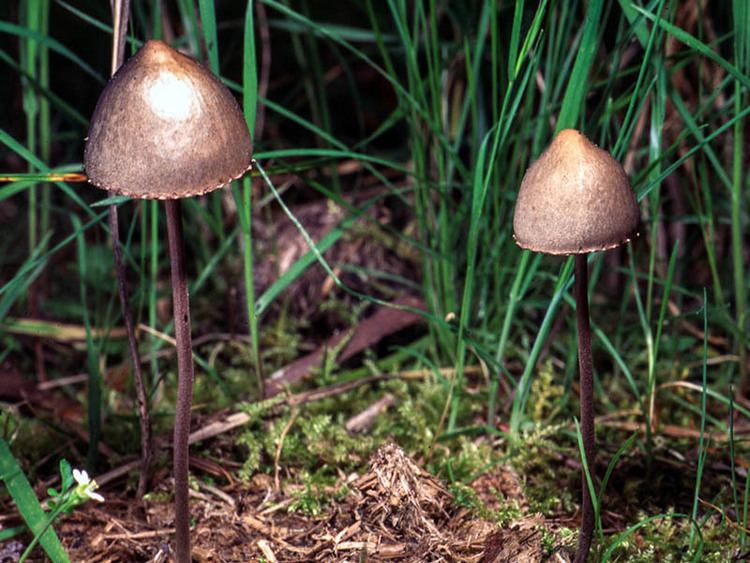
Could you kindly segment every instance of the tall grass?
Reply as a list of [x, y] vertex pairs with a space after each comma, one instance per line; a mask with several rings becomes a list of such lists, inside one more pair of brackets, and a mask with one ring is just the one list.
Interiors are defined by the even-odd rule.
[[[676, 424], [702, 424], [708, 436], [713, 420], [725, 420], [730, 404], [735, 417], [747, 417], [742, 397], [730, 399], [729, 384], [747, 378], [747, 230], [746, 123], [750, 67], [750, 7], [742, 0], [691, 18], [679, 16], [696, 7], [671, 0], [467, 2], [385, 0], [342, 5], [343, 17], [319, 3], [260, 0], [269, 17], [274, 60], [268, 96], [261, 96], [252, 61], [260, 60], [255, 4], [181, 0], [164, 13], [159, 2], [137, 3], [130, 46], [167, 32], [173, 43], [202, 59], [242, 98], [247, 122], [254, 133], [257, 104], [264, 105], [268, 132], [254, 139], [256, 154], [271, 187], [253, 175], [232, 188], [236, 215], [220, 193], [186, 207], [187, 221], [202, 233], [192, 241], [194, 288], [209, 301], [233, 264], [241, 264], [242, 278], [229, 281], [245, 291], [252, 369], [262, 379], [264, 320], [285, 308], [286, 290], [320, 264], [379, 200], [391, 195], [407, 208], [413, 223], [399, 236], [419, 257], [418, 280], [426, 306], [427, 346], [411, 356], [456, 370], [445, 384], [445, 406], [438, 434], [444, 439], [466, 432], [490, 432], [520, 445], [536, 424], [529, 407], [540, 360], [574, 358], [573, 326], [562, 317], [571, 307], [572, 261], [537, 256], [518, 250], [512, 238], [512, 207], [523, 173], [560, 128], [577, 127], [625, 163], [644, 214], [640, 237], [628, 253], [609, 259], [592, 255], [593, 328], [598, 366], [597, 397], [608, 417], [622, 417], [623, 405], [637, 407], [644, 434], [613, 456], [619, 460], [643, 446], [651, 452], [661, 419]], [[56, 261], [68, 261], [74, 243], [82, 285], [57, 285], [40, 301], [38, 314], [71, 321], [97, 306], [89, 297], [92, 247], [107, 229], [94, 192], [63, 182], [39, 184], [21, 173], [46, 174], [79, 166], [90, 107], [49, 69], [52, 62], [78, 76], [85, 101], [100, 91], [107, 67], [94, 55], [112, 31], [98, 3], [35, 1], [16, 13], [5, 7], [0, 32], [14, 47], [0, 46], [0, 61], [14, 77], [25, 114], [0, 131], [0, 142], [13, 158], [0, 173], [13, 173], [19, 181], [3, 186], [1, 199], [25, 210], [12, 229], [23, 234], [23, 249], [3, 240], [0, 319], [24, 316], [27, 288]], [[312, 247], [262, 292], [255, 292], [257, 194], [272, 192], [291, 210], [295, 201], [324, 198], [346, 210], [336, 227], [316, 240], [297, 222]], [[122, 210], [127, 239], [123, 256], [139, 281], [137, 317], [153, 331], [169, 333], [158, 317], [164, 259], [155, 205]], [[358, 183], [334, 171], [337, 164], [352, 159], [385, 190], [357, 208], [344, 198]], [[682, 365], [707, 353], [732, 356], [695, 379]], [[704, 306], [706, 335], [731, 339], [732, 349], [704, 343], [691, 313]], [[158, 396], [162, 338], [148, 341], [154, 397]], [[464, 368], [477, 363], [487, 369], [488, 384], [470, 395]], [[561, 422], [570, 422], [573, 367], [556, 369], [570, 392], [559, 403]], [[293, 192], [276, 191], [274, 174], [298, 173], [303, 185]], [[2, 335], [15, 362], [29, 364], [24, 343], [11, 333]], [[747, 522], [747, 487], [735, 478], [735, 503]], [[669, 385], [698, 382], [701, 395], [678, 396]], [[99, 351], [108, 366], [123, 352], [106, 342]], [[382, 305], [383, 295], [344, 287], [352, 295]], [[196, 333], [209, 328], [216, 319], [195, 317]], [[204, 360], [204, 370], [219, 384], [223, 377]], [[88, 38], [90, 50], [73, 41], [72, 31]], [[743, 444], [733, 442], [732, 458], [746, 454]], [[66, 29], [55, 26], [48, 10], [66, 21]], [[701, 468], [713, 452], [702, 442]], [[54, 305], [69, 302], [79, 316]], [[647, 521], [617, 537], [618, 544]], [[342, 287], [334, 265], [324, 265]], [[698, 503], [689, 518], [699, 519]]]

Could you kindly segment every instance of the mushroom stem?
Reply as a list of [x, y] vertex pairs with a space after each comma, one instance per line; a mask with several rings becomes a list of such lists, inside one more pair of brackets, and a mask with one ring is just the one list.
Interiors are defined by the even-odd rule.
[[147, 490], [150, 478], [150, 469], [153, 457], [152, 442], [152, 433], [149, 414], [146, 389], [140, 362], [126, 287], [125, 269], [122, 258], [119, 231], [118, 208], [114, 204], [109, 207], [109, 224], [112, 240], [112, 245], [119, 298], [128, 341], [128, 347], [133, 366], [133, 370], [139, 414], [141, 445], [141, 471], [135, 497], [140, 500]]
[[[587, 253], [575, 255], [575, 289], [578, 343], [579, 374], [580, 380], [580, 424], [585, 456], [590, 475], [594, 478], [596, 451], [595, 446], [595, 437], [593, 399], [593, 364], [591, 348], [591, 336], [589, 320], [588, 293], [588, 276]], [[575, 563], [585, 563], [590, 547], [593, 535], [595, 523], [595, 517], [593, 505], [586, 477], [585, 469], [582, 469], [582, 519], [577, 552], [575, 559]]]
[[184, 263], [184, 243], [179, 200], [165, 200], [167, 221], [168, 241], [171, 271], [173, 308], [178, 368], [178, 384], [175, 415], [173, 446], [173, 467], [175, 486], [175, 496], [176, 562], [181, 563], [191, 562], [190, 547], [188, 484], [188, 444], [192, 398], [193, 368], [189, 300]]

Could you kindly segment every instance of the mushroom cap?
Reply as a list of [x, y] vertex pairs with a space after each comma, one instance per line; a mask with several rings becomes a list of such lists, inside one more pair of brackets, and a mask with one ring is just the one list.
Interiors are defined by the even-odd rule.
[[597, 147], [578, 131], [566, 128], [560, 132], [536, 162], [527, 170], [520, 187], [513, 220], [514, 237], [519, 247], [549, 254], [577, 254], [610, 249], [625, 243], [636, 235], [639, 222], [639, 208], [624, 169], [609, 153]]
[[101, 94], [92, 117], [84, 155], [84, 164], [90, 183], [102, 189], [136, 198], [151, 199], [174, 199], [204, 194], [225, 185], [244, 174], [251, 166], [252, 144], [245, 119], [234, 97], [218, 79], [196, 61], [176, 51], [161, 41], [152, 40], [148, 42], [116, 72]]

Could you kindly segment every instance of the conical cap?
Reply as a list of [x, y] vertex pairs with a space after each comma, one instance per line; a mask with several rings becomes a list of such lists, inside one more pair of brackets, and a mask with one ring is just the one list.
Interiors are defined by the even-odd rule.
[[526, 172], [518, 194], [513, 223], [515, 240], [522, 248], [550, 254], [576, 254], [609, 249], [629, 241], [636, 233], [639, 222], [639, 208], [626, 174], [621, 165], [605, 151], [597, 147], [578, 131], [567, 129], [560, 132], [541, 156]]
[[148, 41], [112, 78], [100, 96], [92, 118], [84, 156], [84, 165], [90, 182], [96, 186], [118, 194], [147, 199], [174, 199], [204, 194], [222, 186], [243, 175], [250, 168], [252, 151], [251, 140], [243, 114], [231, 93], [217, 78], [197, 62], [173, 49], [161, 41]]

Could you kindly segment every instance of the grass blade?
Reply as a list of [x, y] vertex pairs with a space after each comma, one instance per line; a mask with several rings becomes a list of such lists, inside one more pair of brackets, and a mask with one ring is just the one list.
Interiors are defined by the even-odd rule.
[[558, 118], [556, 132], [569, 127], [576, 127], [581, 113], [586, 95], [585, 89], [589, 84], [589, 75], [598, 46], [598, 37], [602, 27], [600, 19], [603, 4], [603, 0], [593, 0], [588, 4], [581, 42], [569, 80]]
[[214, 74], [220, 75], [219, 68], [218, 43], [214, 0], [198, 0], [199, 10], [205, 44], [208, 55], [209, 67]]
[[46, 553], [54, 563], [69, 563], [69, 559], [60, 541], [52, 527], [48, 525], [48, 516], [41, 506], [29, 482], [5, 441], [0, 437], [0, 476], [24, 520], [31, 531], [36, 535], [41, 534], [40, 543]]

